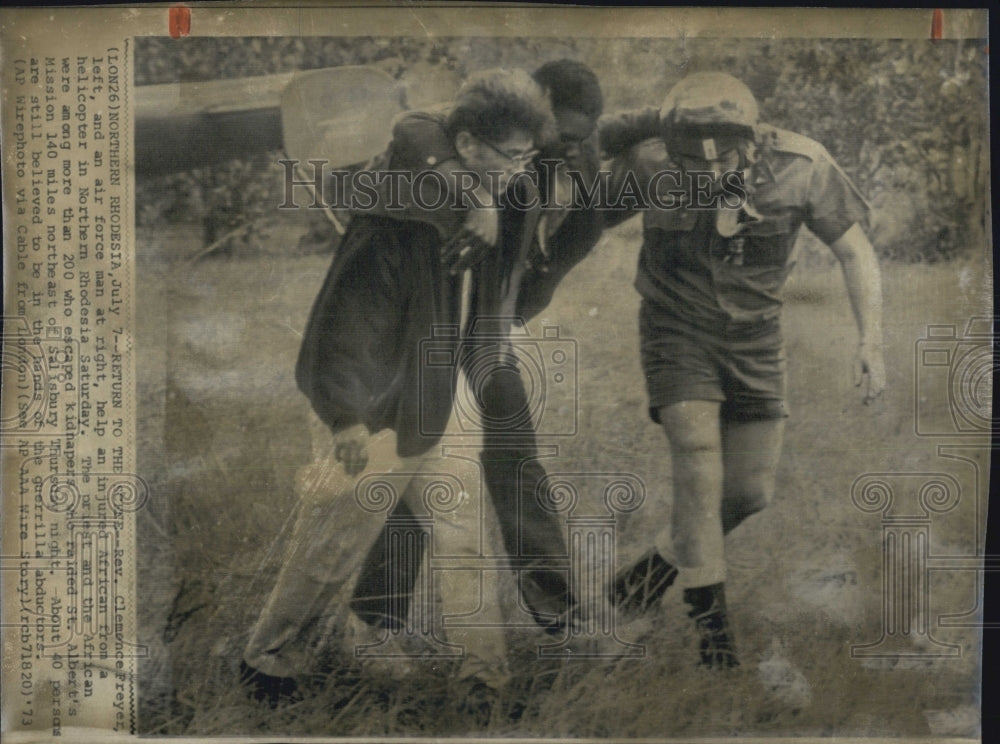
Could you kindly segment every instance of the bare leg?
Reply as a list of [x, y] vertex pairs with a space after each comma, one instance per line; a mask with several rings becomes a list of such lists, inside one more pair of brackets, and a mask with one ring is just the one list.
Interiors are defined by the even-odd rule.
[[684, 583], [689, 586], [701, 586], [721, 582], [725, 575], [722, 526], [720, 515], [724, 479], [721, 433], [719, 419], [719, 403], [711, 401], [685, 401], [659, 409], [659, 414], [671, 450], [674, 488], [671, 538], [678, 563], [685, 571]]
[[725, 564], [721, 510], [725, 476], [718, 402], [687, 401], [661, 408], [659, 414], [671, 448], [674, 486], [672, 533], [673, 550], [681, 570], [678, 580], [685, 586], [684, 600], [690, 607], [689, 615], [694, 621], [698, 633], [701, 664], [713, 668], [724, 668], [738, 665], [729, 629], [724, 590]]
[[654, 547], [635, 563], [616, 574], [610, 601], [628, 615], [642, 613], [656, 606], [666, 591], [678, 578], [678, 567], [686, 568], [685, 582], [689, 585], [707, 585], [723, 580], [724, 570], [721, 524], [719, 516], [723, 483], [723, 465], [718, 402], [695, 400], [660, 408], [659, 413], [672, 455], [674, 493], [671, 525], [658, 533]]
[[783, 440], [784, 418], [749, 422], [727, 422], [722, 425], [722, 437], [724, 482], [722, 504], [722, 530], [727, 534], [750, 516], [764, 509], [774, 497], [776, 474]]

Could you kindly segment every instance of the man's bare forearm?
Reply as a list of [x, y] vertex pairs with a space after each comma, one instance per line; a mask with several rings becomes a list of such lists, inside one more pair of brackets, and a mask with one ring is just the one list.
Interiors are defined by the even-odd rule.
[[883, 301], [880, 270], [873, 247], [861, 227], [855, 224], [840, 238], [830, 246], [839, 261], [843, 272], [849, 298], [859, 331], [859, 343], [868, 345], [881, 346], [883, 341], [882, 324], [882, 305]]

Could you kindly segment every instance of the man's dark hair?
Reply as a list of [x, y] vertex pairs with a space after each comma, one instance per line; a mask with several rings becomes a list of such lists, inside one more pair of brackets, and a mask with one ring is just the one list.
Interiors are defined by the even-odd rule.
[[603, 113], [603, 96], [598, 79], [594, 73], [586, 64], [570, 59], [561, 59], [546, 63], [537, 69], [532, 76], [540, 86], [548, 91], [553, 109], [567, 109], [580, 112], [595, 120]]
[[512, 131], [519, 129], [528, 131], [537, 139], [551, 124], [551, 113], [544, 93], [537, 83], [524, 71], [515, 69], [494, 69], [476, 73], [468, 78], [459, 91], [445, 125], [448, 136], [452, 139], [461, 131], [492, 141], [504, 140]]

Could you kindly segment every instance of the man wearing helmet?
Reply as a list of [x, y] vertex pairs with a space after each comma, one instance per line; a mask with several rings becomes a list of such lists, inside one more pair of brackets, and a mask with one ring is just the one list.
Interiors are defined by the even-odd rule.
[[635, 286], [643, 298], [640, 313], [641, 356], [648, 387], [650, 416], [666, 432], [672, 457], [673, 499], [671, 525], [656, 536], [655, 547], [616, 576], [611, 600], [629, 614], [654, 608], [673, 582], [681, 586], [700, 637], [701, 664], [715, 668], [738, 665], [726, 615], [723, 536], [766, 506], [773, 496], [787, 408], [785, 397], [785, 357], [780, 327], [781, 289], [792, 268], [792, 248], [802, 223], [831, 248], [842, 267], [860, 337], [855, 363], [855, 384], [862, 385], [865, 404], [879, 397], [886, 381], [882, 356], [880, 275], [873, 249], [861, 227], [869, 206], [821, 145], [806, 137], [758, 123], [758, 105], [748, 87], [728, 74], [714, 72], [689, 75], [672, 88], [659, 112], [648, 110], [602, 122], [601, 143], [618, 177], [632, 171], [640, 184], [665, 184], [656, 174], [672, 170], [687, 187], [675, 208], [656, 208], [666, 200], [649, 193], [651, 208], [644, 213], [644, 237]]

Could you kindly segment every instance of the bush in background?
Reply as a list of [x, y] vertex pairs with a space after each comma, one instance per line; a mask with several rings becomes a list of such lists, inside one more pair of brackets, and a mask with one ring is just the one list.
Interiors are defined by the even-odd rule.
[[[690, 72], [709, 69], [725, 70], [745, 80], [760, 100], [763, 120], [821, 141], [874, 205], [869, 231], [881, 256], [910, 262], [947, 260], [980, 252], [985, 242], [988, 116], [985, 47], [979, 41], [683, 39], [395, 38], [259, 37], [248, 38], [137, 39], [135, 81], [139, 85], [245, 77], [352, 64], [375, 64], [399, 79], [438, 80], [443, 95], [470, 71], [503, 64], [531, 69], [550, 59], [569, 56], [590, 64], [602, 79], [608, 110], [658, 104], [672, 84]], [[281, 171], [274, 153], [138, 182], [136, 204], [139, 224], [148, 226], [181, 221], [202, 221], [206, 246], [231, 234], [235, 245], [262, 240], [256, 225], [268, 222], [281, 198]], [[323, 224], [315, 223], [309, 240], [323, 241]]]

